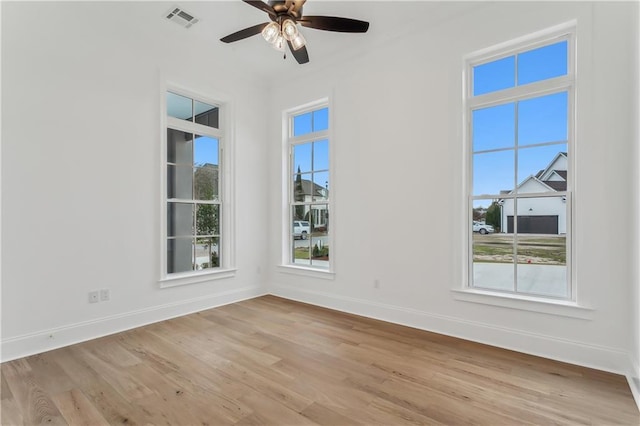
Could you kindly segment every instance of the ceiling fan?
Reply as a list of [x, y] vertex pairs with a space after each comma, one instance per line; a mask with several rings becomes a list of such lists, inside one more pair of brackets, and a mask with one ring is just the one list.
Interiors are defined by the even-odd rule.
[[342, 17], [324, 16], [303, 16], [302, 9], [306, 0], [270, 0], [266, 3], [260, 0], [242, 0], [246, 3], [267, 13], [271, 21], [263, 23], [238, 31], [220, 39], [222, 42], [229, 43], [241, 40], [261, 33], [267, 42], [271, 43], [275, 49], [284, 52], [286, 43], [299, 65], [309, 62], [309, 58], [304, 37], [298, 29], [297, 24], [310, 28], [327, 31], [351, 33], [363, 33], [368, 31], [369, 23], [364, 21]]

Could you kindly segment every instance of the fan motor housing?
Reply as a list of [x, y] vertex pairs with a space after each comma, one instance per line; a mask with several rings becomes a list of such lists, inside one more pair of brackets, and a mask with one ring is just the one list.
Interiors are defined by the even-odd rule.
[[[269, 0], [268, 3], [273, 9], [277, 14], [278, 16], [287, 15], [297, 19], [301, 17], [302, 13], [303, 6], [298, 4], [304, 2], [288, 0], [284, 1], [280, 0]], [[275, 20], [273, 16], [271, 20]]]

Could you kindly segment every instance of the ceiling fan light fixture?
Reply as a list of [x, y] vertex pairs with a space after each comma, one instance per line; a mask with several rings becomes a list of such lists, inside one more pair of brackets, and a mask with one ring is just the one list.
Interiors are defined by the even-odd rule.
[[293, 20], [289, 19], [285, 19], [282, 24], [282, 32], [284, 36], [287, 41], [292, 41], [292, 39], [296, 37], [299, 33], [296, 24]]
[[298, 50], [306, 45], [306, 41], [305, 39], [300, 32], [298, 32], [298, 33], [295, 37], [290, 40], [291, 44], [294, 50]]
[[280, 30], [279, 25], [275, 22], [270, 22], [262, 31], [262, 35], [265, 40], [270, 43], [275, 43], [277, 39], [280, 35]]
[[286, 41], [284, 37], [280, 34], [276, 37], [276, 38], [274, 42], [272, 42], [272, 44], [273, 48], [279, 51], [284, 52], [285, 50]]

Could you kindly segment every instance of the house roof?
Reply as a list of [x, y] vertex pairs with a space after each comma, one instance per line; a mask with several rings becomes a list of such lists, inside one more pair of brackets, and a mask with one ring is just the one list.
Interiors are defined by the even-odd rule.
[[[545, 185], [550, 190], [558, 192], [567, 190], [567, 171], [565, 170], [550, 169], [556, 162], [560, 156], [567, 156], [567, 152], [559, 152], [552, 160], [545, 169], [539, 170], [535, 175], [531, 175], [524, 179], [517, 187], [519, 188], [526, 184], [529, 181], [533, 179], [540, 184]], [[549, 174], [550, 171], [561, 177], [564, 180], [541, 180], [542, 177]], [[513, 190], [501, 190], [500, 194], [509, 194], [513, 193]]]
[[315, 183], [311, 181], [306, 179], [302, 179], [301, 182], [302, 188], [302, 192], [296, 192], [297, 188], [295, 187], [297, 183], [294, 179], [294, 194], [299, 195], [311, 196], [312, 195], [323, 196], [327, 196], [324, 194], [328, 194], [328, 190], [322, 186]]
[[566, 180], [564, 181], [543, 181], [543, 183], [544, 183], [556, 191], [566, 191], [567, 189], [567, 184]]

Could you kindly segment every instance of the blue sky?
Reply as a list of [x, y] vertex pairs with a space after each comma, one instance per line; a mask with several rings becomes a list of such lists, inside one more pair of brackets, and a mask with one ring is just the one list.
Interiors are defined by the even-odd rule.
[[[549, 164], [559, 152], [567, 152], [568, 128], [568, 92], [561, 92], [552, 94], [475, 110], [472, 114], [473, 132], [472, 138], [473, 152], [473, 195], [498, 194], [502, 190], [510, 190], [529, 176], [534, 175]], [[476, 96], [567, 74], [567, 40], [474, 67], [473, 80], [473, 93]], [[491, 200], [474, 202], [474, 206], [483, 205], [487, 207]], [[515, 160], [516, 148], [518, 157], [517, 168], [517, 177]], [[553, 145], [535, 146], [535, 144], [553, 143]]]
[[195, 135], [194, 148], [194, 163], [198, 165], [208, 163], [218, 165], [218, 157], [219, 153], [218, 144], [218, 139], [206, 136]]
[[[329, 143], [327, 139], [323, 139], [308, 143], [298, 144], [293, 147], [293, 165], [294, 179], [299, 167], [303, 179], [313, 180], [318, 185], [329, 188]], [[295, 116], [293, 120], [293, 136], [301, 136], [313, 132], [323, 131], [328, 129], [328, 108], [323, 108], [318, 110]], [[313, 175], [309, 172], [314, 171]]]

